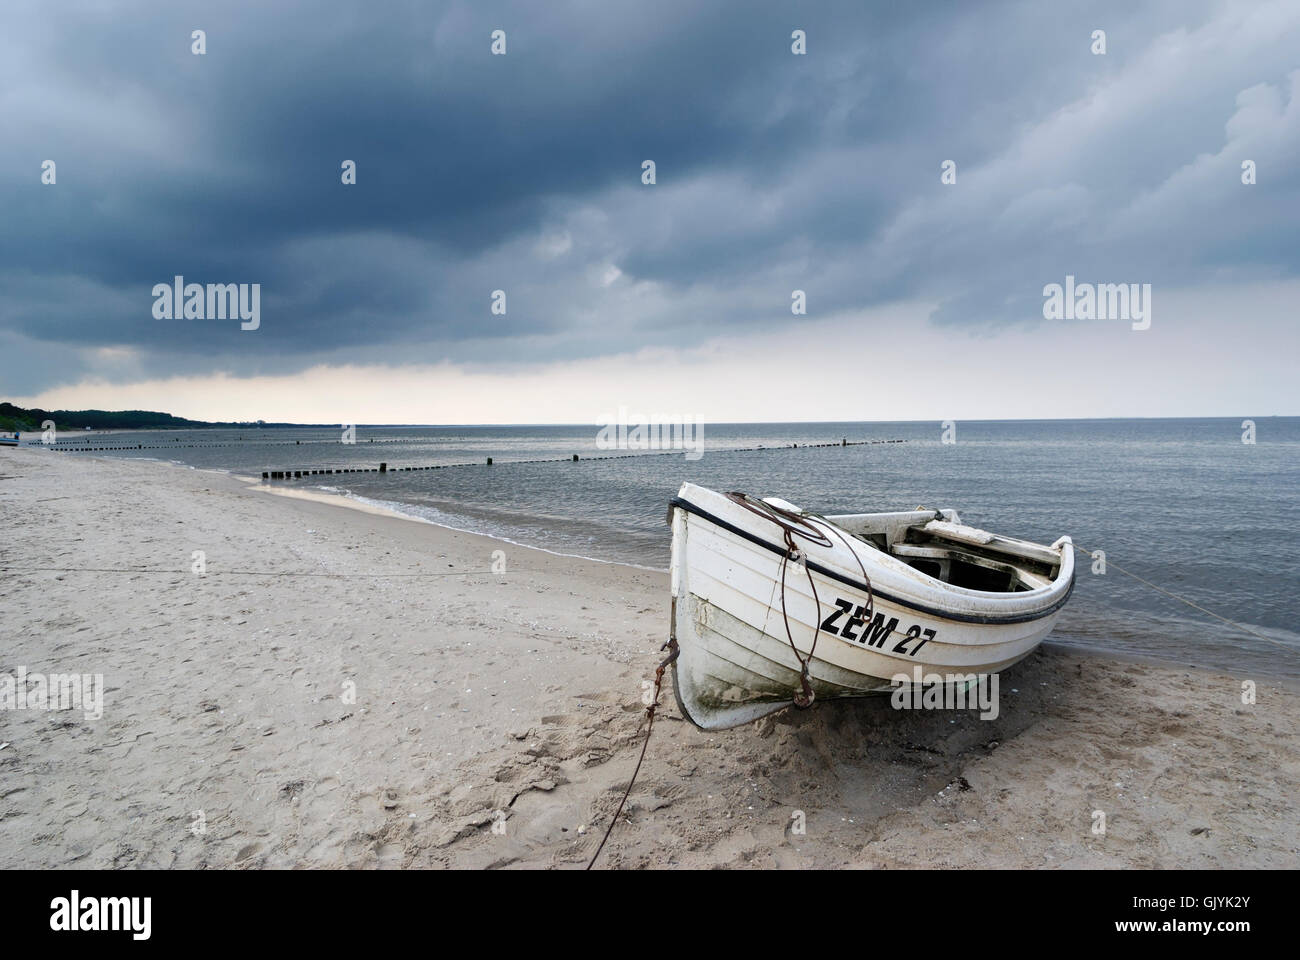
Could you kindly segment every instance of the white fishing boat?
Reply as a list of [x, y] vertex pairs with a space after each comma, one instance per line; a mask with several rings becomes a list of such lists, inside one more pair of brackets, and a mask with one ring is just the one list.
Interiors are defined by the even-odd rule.
[[780, 499], [721, 493], [686, 482], [670, 504], [673, 670], [675, 691], [681, 711], [701, 729], [720, 729], [751, 721], [794, 704], [891, 692], [898, 675], [965, 676], [996, 673], [1029, 655], [1048, 634], [1074, 586], [1074, 559], [1069, 536], [1047, 546], [990, 533], [963, 524], [953, 509], [818, 516]]

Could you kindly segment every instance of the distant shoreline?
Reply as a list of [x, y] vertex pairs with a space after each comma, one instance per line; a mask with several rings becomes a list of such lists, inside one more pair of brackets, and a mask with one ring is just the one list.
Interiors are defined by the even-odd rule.
[[[57, 427], [60, 432], [74, 433], [143, 432], [234, 430], [337, 430], [343, 425], [334, 423], [199, 421], [177, 418], [178, 423], [86, 425], [77, 421], [88, 417], [105, 418], [126, 415], [136, 411], [48, 411], [16, 407], [11, 404], [0, 404], [0, 420], [7, 416], [12, 419], [15, 411], [27, 415], [26, 420], [33, 425], [20, 428], [24, 432], [40, 432], [39, 422], [51, 418], [77, 424]], [[950, 418], [964, 424], [1001, 424], [1163, 422], [1269, 420], [1300, 419], [1300, 414], [1256, 414], [1254, 413], [1175, 416], [999, 418]], [[358, 430], [411, 429], [511, 429], [544, 428], [595, 429], [598, 425], [594, 422], [509, 423], [358, 423], [350, 425]], [[938, 424], [940, 420], [933, 418], [898, 420], [773, 420], [713, 421], [701, 418], [700, 422], [709, 427], [798, 426], [872, 426]], [[172, 416], [164, 413], [141, 412], [159, 418]]]

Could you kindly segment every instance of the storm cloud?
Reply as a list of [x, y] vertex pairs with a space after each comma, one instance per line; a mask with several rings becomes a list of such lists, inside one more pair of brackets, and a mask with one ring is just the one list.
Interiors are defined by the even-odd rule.
[[[0, 349], [24, 362], [5, 365], [0, 388], [20, 397], [89, 378], [122, 383], [165, 376], [289, 374], [326, 364], [530, 364], [583, 360], [713, 337], [788, 336], [808, 320], [791, 314], [791, 290], [806, 290], [810, 319], [897, 303], [925, 303], [919, 324], [965, 331], [1044, 328], [1042, 287], [1071, 275], [1101, 283], [1149, 283], [1160, 290], [1206, 284], [1274, 284], [1296, 279], [1300, 246], [1300, 4], [1203, 2], [907, 4], [745, 2], [567, 3], [46, 3], [9, 0], [0, 14], [0, 203]], [[261, 329], [246, 334], [236, 322], [154, 319], [150, 289], [179, 275], [197, 283], [261, 283]], [[507, 55], [490, 53], [492, 31], [506, 31]], [[792, 54], [792, 30], [806, 31], [807, 55]], [[356, 185], [341, 184], [342, 161], [356, 161]], [[507, 291], [506, 315], [489, 310], [495, 289]], [[57, 184], [40, 182], [44, 160], [57, 163]], [[191, 53], [193, 30], [206, 31], [206, 54]], [[642, 161], [656, 162], [657, 183], [642, 184]], [[1242, 184], [1242, 162], [1253, 162], [1258, 183]], [[1105, 30], [1105, 55], [1093, 53], [1093, 31]], [[956, 183], [941, 183], [943, 162], [955, 163]], [[876, 336], [903, 339], [908, 330], [884, 327]]]

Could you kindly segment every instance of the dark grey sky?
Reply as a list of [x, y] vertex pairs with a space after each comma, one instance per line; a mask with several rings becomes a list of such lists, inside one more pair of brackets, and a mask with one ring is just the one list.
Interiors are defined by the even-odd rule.
[[[0, 395], [39, 398], [88, 383], [107, 389], [168, 378], [291, 377], [313, 366], [441, 364], [468, 371], [544, 371], [546, 365], [740, 338], [789, 337], [817, 318], [872, 316], [868, 350], [908, 338], [904, 323], [965, 337], [1015, 337], [1015, 355], [1029, 362], [1058, 363], [1059, 340], [1042, 314], [1042, 287], [1072, 274], [1085, 281], [1149, 283], [1162, 294], [1210, 285], [1262, 325], [1253, 336], [1291, 336], [1296, 311], [1276, 313], [1277, 290], [1296, 283], [1300, 238], [1300, 3], [1097, 3], [479, 2], [5, 2], [0, 14], [0, 346]], [[251, 334], [228, 322], [153, 319], [151, 287], [178, 274], [193, 282], [262, 283], [262, 328]], [[1175, 336], [1178, 320], [1157, 302], [1153, 334]], [[808, 291], [809, 317], [791, 316], [790, 291]], [[507, 290], [507, 316], [489, 313], [491, 290]], [[492, 30], [507, 31], [507, 55], [490, 55]], [[357, 161], [357, 185], [340, 184], [342, 160]], [[791, 55], [793, 29], [807, 31], [807, 56]], [[206, 30], [207, 54], [191, 54], [191, 30]], [[57, 185], [40, 183], [42, 160], [57, 162]], [[1257, 185], [1240, 183], [1243, 159], [1257, 163]], [[640, 183], [644, 159], [657, 162], [657, 185]], [[957, 184], [940, 184], [942, 161], [956, 161]], [[1094, 29], [1106, 30], [1106, 55], [1090, 52]], [[1213, 338], [1213, 328], [1188, 323], [1185, 337]], [[922, 305], [895, 318], [889, 306]]]

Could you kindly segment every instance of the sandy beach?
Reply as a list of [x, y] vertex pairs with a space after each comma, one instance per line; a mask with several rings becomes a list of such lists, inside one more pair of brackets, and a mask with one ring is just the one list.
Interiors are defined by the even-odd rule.
[[[0, 673], [103, 675], [102, 717], [77, 709], [0, 709], [0, 867], [361, 868], [581, 867], [592, 854], [635, 765], [643, 731], [642, 694], [667, 635], [667, 574], [552, 554], [318, 498], [276, 496], [263, 484], [162, 463], [67, 456], [23, 448], [0, 451], [1, 568]], [[1002, 676], [1001, 716], [984, 722], [973, 712], [897, 712], [883, 699], [794, 710], [732, 731], [706, 734], [683, 721], [667, 686], [645, 765], [598, 867], [1098, 867], [1300, 867], [1300, 709], [1292, 687], [1273, 680], [1079, 655], [1050, 644]], [[1256, 682], [1256, 703], [1242, 704], [1242, 681]]]

